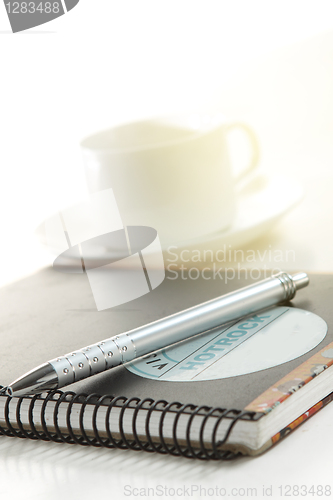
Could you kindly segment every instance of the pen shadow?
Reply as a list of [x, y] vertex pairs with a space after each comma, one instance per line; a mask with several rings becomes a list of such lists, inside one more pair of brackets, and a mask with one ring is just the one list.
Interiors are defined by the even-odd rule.
[[107, 313], [111, 314], [119, 312], [119, 313], [128, 312], [138, 311], [138, 309], [136, 308], [124, 308], [120, 310], [119, 308], [119, 310], [115, 308], [102, 310], [101, 311], [97, 311], [97, 309], [79, 309], [75, 308], [77, 309], [67, 309], [68, 312], [91, 312], [95, 313], [98, 312], [98, 314], [103, 313]]

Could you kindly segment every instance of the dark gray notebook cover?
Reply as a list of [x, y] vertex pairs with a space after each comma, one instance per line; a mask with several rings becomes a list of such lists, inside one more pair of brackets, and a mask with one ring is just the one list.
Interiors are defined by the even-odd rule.
[[[0, 316], [1, 354], [0, 384], [6, 385], [37, 365], [63, 354], [110, 337], [250, 284], [254, 280], [235, 277], [226, 284], [222, 279], [182, 279], [172, 280], [168, 275], [163, 283], [149, 294], [118, 307], [98, 312], [96, 308], [86, 275], [68, 275], [59, 273], [51, 269], [44, 269], [36, 274], [0, 289], [1, 312]], [[278, 366], [245, 375], [217, 380], [193, 382], [172, 382], [146, 379], [132, 373], [123, 367], [118, 367], [67, 387], [76, 392], [122, 395], [128, 397], [162, 399], [198, 405], [217, 406], [242, 410], [253, 400], [288, 373], [328, 344], [333, 341], [332, 316], [333, 277], [329, 275], [312, 275], [310, 286], [298, 293], [292, 304], [296, 307], [308, 310], [321, 316], [329, 326], [327, 336], [316, 348], [296, 359]]]

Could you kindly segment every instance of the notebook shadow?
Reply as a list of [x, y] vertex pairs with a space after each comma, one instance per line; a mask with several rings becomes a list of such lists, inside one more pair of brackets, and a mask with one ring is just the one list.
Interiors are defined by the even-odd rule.
[[49, 481], [56, 483], [60, 481], [68, 483], [74, 481], [77, 474], [81, 476], [84, 474], [91, 475], [104, 473], [110, 477], [110, 471], [114, 471], [112, 480], [114, 485], [120, 488], [131, 481], [136, 482], [145, 475], [152, 481], [157, 477], [160, 482], [172, 480], [197, 483], [201, 481], [206, 481], [209, 477], [224, 469], [244, 467], [246, 461], [250, 461], [251, 457], [242, 457], [231, 462], [191, 460], [181, 457], [174, 457], [170, 455], [162, 455], [135, 451], [86, 447], [56, 443], [36, 442], [5, 437], [0, 443], [0, 460], [2, 472], [7, 474], [8, 479], [15, 479], [19, 473], [22, 478], [22, 463], [26, 464], [31, 479], [36, 480], [46, 476]]

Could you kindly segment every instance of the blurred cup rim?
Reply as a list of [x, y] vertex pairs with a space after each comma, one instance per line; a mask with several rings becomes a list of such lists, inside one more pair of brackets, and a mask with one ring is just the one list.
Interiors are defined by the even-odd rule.
[[[166, 148], [193, 141], [211, 134], [217, 130], [230, 124], [231, 120], [226, 118], [222, 113], [198, 113], [194, 113], [166, 115], [152, 117], [140, 120], [131, 121], [107, 128], [86, 136], [80, 142], [80, 146], [84, 153], [94, 155], [100, 153], [115, 154], [120, 154]], [[159, 126], [173, 127], [185, 132], [182, 136], [149, 143], [144, 143], [141, 145], [132, 145], [116, 147], [106, 143], [113, 132], [130, 127], [137, 127], [148, 124]], [[101, 145], [102, 141], [105, 141], [105, 145]]]

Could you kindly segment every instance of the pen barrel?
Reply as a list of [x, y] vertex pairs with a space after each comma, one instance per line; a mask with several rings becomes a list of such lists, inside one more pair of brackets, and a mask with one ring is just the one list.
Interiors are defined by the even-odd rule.
[[266, 308], [283, 301], [292, 299], [296, 291], [295, 283], [290, 275], [284, 272], [280, 274], [246, 287], [201, 304], [138, 328], [57, 358], [49, 362], [58, 375], [59, 388], [134, 359], [157, 350], [171, 345], [213, 328]]
[[293, 298], [296, 292], [296, 288], [292, 277], [286, 273], [282, 273], [241, 289], [224, 295], [165, 318], [127, 333], [135, 345], [137, 356], [141, 356], [165, 347], [221, 325], [282, 302]]

